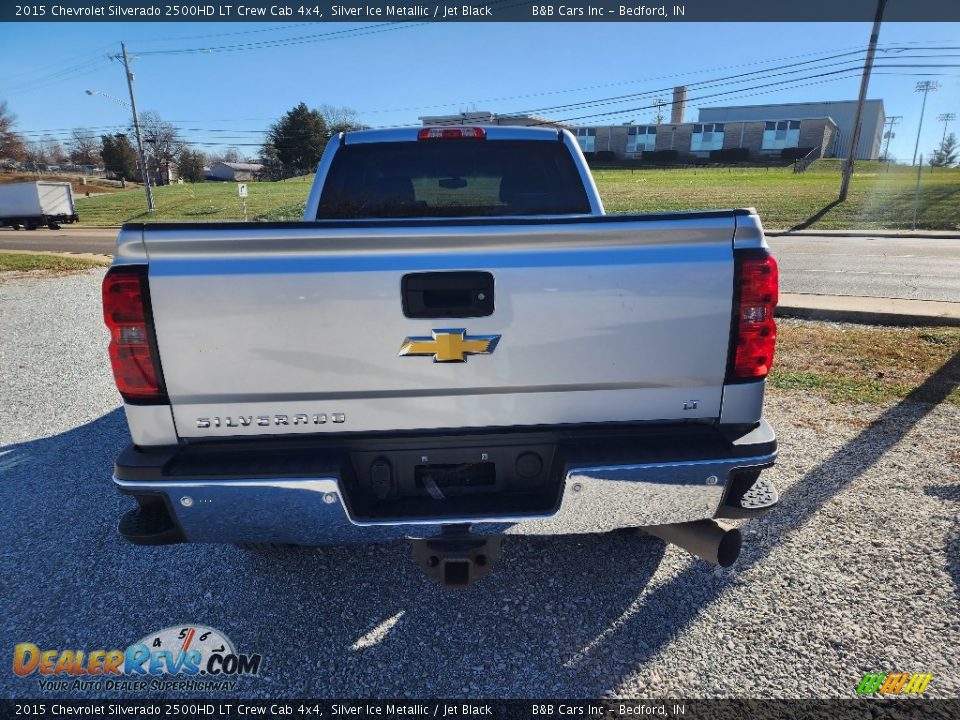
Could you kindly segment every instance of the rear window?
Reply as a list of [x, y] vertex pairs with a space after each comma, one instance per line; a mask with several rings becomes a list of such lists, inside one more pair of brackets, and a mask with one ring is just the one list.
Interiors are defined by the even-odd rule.
[[590, 212], [589, 200], [569, 149], [560, 141], [500, 141], [448, 140], [372, 143], [342, 146], [337, 152], [324, 184], [317, 219], [401, 218], [586, 214]]

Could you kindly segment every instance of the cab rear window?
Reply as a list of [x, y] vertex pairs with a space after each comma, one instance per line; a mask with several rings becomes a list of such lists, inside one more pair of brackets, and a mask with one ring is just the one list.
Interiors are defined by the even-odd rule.
[[348, 144], [338, 150], [324, 183], [317, 219], [354, 219], [589, 214], [589, 200], [569, 149], [559, 141], [520, 140], [500, 141], [458, 139], [450, 140]]

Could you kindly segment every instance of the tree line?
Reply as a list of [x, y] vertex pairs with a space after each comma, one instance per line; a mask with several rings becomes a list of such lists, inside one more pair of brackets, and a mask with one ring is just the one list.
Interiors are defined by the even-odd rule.
[[[283, 115], [265, 130], [266, 140], [253, 156], [245, 156], [235, 147], [215, 152], [205, 152], [189, 144], [174, 125], [152, 111], [140, 113], [139, 118], [149, 176], [153, 184], [164, 184], [172, 171], [185, 182], [203, 182], [207, 168], [222, 162], [246, 162], [261, 165], [259, 179], [278, 180], [314, 173], [327, 142], [339, 132], [362, 128], [356, 112], [349, 108], [327, 105], [311, 108], [301, 102]], [[49, 134], [30, 141], [14, 130], [15, 118], [4, 101], [0, 101], [0, 158], [25, 164], [29, 167], [72, 165], [102, 167], [118, 178], [142, 180], [133, 128], [110, 134], [98, 134], [86, 128], [74, 128], [64, 143]]]

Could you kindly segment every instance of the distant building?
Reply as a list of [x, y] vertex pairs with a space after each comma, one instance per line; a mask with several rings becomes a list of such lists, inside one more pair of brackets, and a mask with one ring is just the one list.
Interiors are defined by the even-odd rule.
[[[837, 137], [828, 154], [833, 157], [846, 157], [849, 152], [857, 101], [827, 101], [819, 102], [699, 108], [699, 123], [718, 123], [728, 124], [741, 121], [782, 121], [801, 120], [805, 118], [830, 118], [837, 126]], [[857, 159], [874, 160], [879, 158], [885, 118], [883, 100], [865, 100], [863, 111], [860, 136], [856, 154]]]
[[211, 167], [207, 176], [210, 179], [228, 181], [247, 181], [254, 180], [259, 175], [263, 168], [263, 164], [251, 163], [227, 162], [218, 162]]
[[645, 152], [664, 151], [675, 151], [680, 155], [690, 155], [700, 158], [709, 158], [711, 151], [728, 150], [739, 148], [746, 149], [752, 159], [779, 158], [784, 150], [793, 148], [816, 152], [817, 157], [829, 156], [837, 136], [837, 126], [830, 117], [814, 117], [777, 121], [672, 123], [656, 125], [623, 125], [570, 128], [584, 153], [609, 152], [616, 159], [640, 159]]
[[562, 127], [567, 126], [563, 123], [534, 115], [524, 114], [507, 114], [501, 115], [486, 111], [477, 111], [475, 112], [467, 112], [454, 115], [423, 116], [419, 118], [423, 126], [450, 125], [487, 125], [520, 126]]

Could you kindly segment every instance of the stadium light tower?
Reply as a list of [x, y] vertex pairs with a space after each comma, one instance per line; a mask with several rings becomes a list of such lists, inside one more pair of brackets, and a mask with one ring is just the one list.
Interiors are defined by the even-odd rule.
[[941, 145], [942, 146], [945, 141], [946, 136], [949, 123], [954, 121], [956, 119], [956, 115], [953, 113], [943, 113], [937, 116], [937, 122], [944, 122], [944, 130]]
[[920, 118], [912, 163], [910, 164], [915, 165], [916, 161], [925, 110], [926, 99], [929, 92], [936, 92], [940, 86], [938, 81], [932, 80], [917, 81], [915, 91], [919, 93], [923, 93], [923, 99]]

